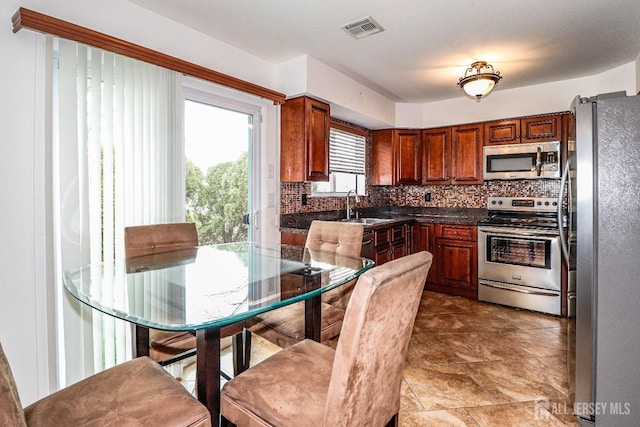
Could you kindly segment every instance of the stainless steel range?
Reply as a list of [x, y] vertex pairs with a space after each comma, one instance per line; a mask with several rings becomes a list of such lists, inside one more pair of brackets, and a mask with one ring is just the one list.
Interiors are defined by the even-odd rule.
[[478, 224], [478, 296], [480, 300], [557, 315], [561, 315], [561, 280], [562, 260], [560, 234], [557, 217], [558, 207], [558, 198], [535, 198], [489, 197], [488, 202], [489, 217]]

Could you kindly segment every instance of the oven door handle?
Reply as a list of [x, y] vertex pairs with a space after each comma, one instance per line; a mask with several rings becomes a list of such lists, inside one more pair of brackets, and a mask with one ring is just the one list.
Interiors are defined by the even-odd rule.
[[505, 290], [520, 293], [535, 295], [542, 296], [556, 297], [559, 295], [555, 293], [535, 291], [524, 289], [515, 289], [510, 287], [487, 283], [485, 282], [481, 282], [481, 285], [502, 290]]
[[554, 239], [559, 237], [557, 234], [553, 233], [536, 232], [534, 231], [518, 229], [517, 232], [504, 228], [493, 228], [483, 227], [479, 229], [479, 232], [491, 233], [491, 234], [508, 236], [521, 237], [536, 237], [541, 238]]

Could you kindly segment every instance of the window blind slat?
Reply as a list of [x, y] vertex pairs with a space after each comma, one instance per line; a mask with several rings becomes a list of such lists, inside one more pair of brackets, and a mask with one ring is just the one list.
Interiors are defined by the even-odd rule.
[[331, 172], [338, 172], [354, 174], [365, 174], [365, 138], [359, 135], [351, 134], [331, 127], [330, 132], [330, 168]]

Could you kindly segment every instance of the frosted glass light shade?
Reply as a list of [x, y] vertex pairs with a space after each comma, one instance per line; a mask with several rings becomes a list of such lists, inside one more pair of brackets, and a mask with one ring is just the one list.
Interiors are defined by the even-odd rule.
[[488, 78], [478, 78], [480, 79], [470, 81], [463, 86], [463, 89], [467, 95], [478, 98], [486, 95], [493, 90], [496, 83]]
[[499, 71], [495, 71], [492, 65], [483, 61], [479, 61], [474, 63], [465, 71], [465, 75], [459, 79], [458, 86], [469, 96], [476, 99], [478, 102], [483, 97], [489, 94], [502, 77]]

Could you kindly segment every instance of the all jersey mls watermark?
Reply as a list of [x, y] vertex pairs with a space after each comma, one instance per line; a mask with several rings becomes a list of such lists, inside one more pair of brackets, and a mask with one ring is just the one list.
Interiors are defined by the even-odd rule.
[[548, 399], [539, 399], [534, 402], [534, 418], [537, 420], [550, 420], [552, 417], [578, 414], [603, 415], [632, 415], [632, 408], [630, 402], [576, 402], [573, 404], [566, 402], [553, 402]]

